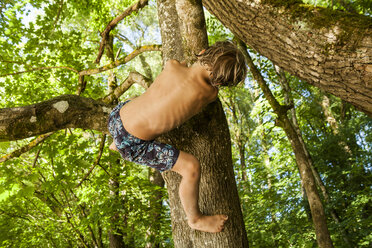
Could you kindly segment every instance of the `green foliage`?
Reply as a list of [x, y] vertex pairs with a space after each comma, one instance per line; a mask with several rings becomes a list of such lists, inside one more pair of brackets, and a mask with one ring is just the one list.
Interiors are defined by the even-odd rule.
[[[109, 233], [117, 233], [123, 235], [124, 243], [130, 247], [143, 247], [151, 240], [165, 247], [170, 247], [171, 242], [169, 210], [165, 204], [161, 209], [150, 209], [149, 203], [155, 193], [160, 191], [164, 196], [163, 201], [167, 200], [165, 189], [149, 183], [147, 168], [121, 161], [118, 154], [109, 152], [107, 140], [101, 159], [81, 186], [77, 187], [92, 167], [99, 152], [100, 134], [87, 130], [68, 130], [58, 131], [41, 144], [20, 157], [9, 160], [0, 165], [0, 247], [78, 247], [109, 246]], [[104, 56], [99, 66], [93, 63], [98, 53], [100, 34], [109, 22], [135, 1], [57, 1], [53, 2], [32, 1], [14, 1], [3, 6], [0, 13], [0, 75], [9, 75], [0, 77], [0, 107], [13, 107], [31, 104], [63, 94], [75, 94], [78, 84], [78, 76], [73, 70], [79, 71], [105, 65], [111, 60]], [[159, 27], [154, 19], [156, 15], [155, 3], [151, 2], [148, 7], [128, 17], [111, 32], [114, 37], [113, 53], [121, 57], [131, 52], [138, 46], [160, 43]], [[154, 78], [161, 70], [161, 57], [159, 52], [151, 52], [126, 64], [113, 70], [118, 84], [124, 81], [130, 71], [136, 70], [145, 74], [144, 65], [152, 64], [149, 76]], [[87, 87], [82, 96], [98, 99], [106, 95], [110, 71], [86, 77]], [[28, 144], [29, 140], [0, 143], [1, 156]], [[144, 92], [141, 87], [135, 85], [123, 95], [123, 99]], [[154, 211], [160, 215], [157, 221], [161, 224], [154, 228]], [[158, 234], [155, 238], [148, 234], [152, 232]], [[29, 72], [16, 74], [23, 71]]]
[[[238, 88], [223, 90], [220, 94], [229, 123], [232, 141], [233, 155], [239, 190], [250, 247], [317, 247], [309, 206], [302, 194], [301, 182], [292, 148], [285, 134], [280, 128], [275, 126], [275, 116], [249, 74], [245, 85]], [[310, 86], [294, 77], [287, 75], [291, 88], [298, 120], [302, 134], [315, 166], [331, 197], [329, 204], [324, 201], [328, 218], [328, 225], [335, 247], [347, 247], [341, 230], [345, 230], [352, 244], [357, 247], [367, 247], [372, 243], [370, 235], [371, 211], [370, 204], [372, 168], [371, 136], [372, 120], [364, 114], [357, 111], [351, 106], [332, 96], [327, 96], [330, 100], [327, 108], [334, 117], [337, 124], [336, 129], [330, 124], [323, 108], [325, 95], [319, 89]], [[277, 100], [284, 105], [284, 96], [278, 78], [271, 62], [255, 53], [250, 51], [261, 72]], [[338, 215], [341, 222], [337, 224], [330, 214], [332, 208]]]
[[370, 15], [372, 14], [372, 2], [368, 0], [355, 0], [353, 1], [347, 0], [304, 0], [302, 1], [309, 4], [312, 4], [318, 6], [322, 6], [345, 11], [354, 13], [357, 12], [361, 14], [365, 14]]
[[[111, 140], [107, 139], [100, 161], [81, 185], [77, 187], [92, 167], [99, 152], [101, 134], [87, 130], [67, 129], [55, 133], [41, 144], [23, 155], [0, 164], [0, 247], [78, 247], [109, 246], [109, 233], [121, 234], [127, 247], [144, 247], [148, 242], [157, 243], [162, 247], [172, 247], [170, 218], [165, 189], [149, 183], [147, 168], [121, 161], [117, 153], [110, 152], [107, 148]], [[221, 90], [220, 95], [230, 127], [234, 166], [250, 247], [316, 247], [315, 235], [308, 205], [301, 190], [301, 182], [292, 148], [283, 131], [275, 125], [276, 116], [249, 74], [245, 84], [234, 89]], [[335, 247], [346, 247], [341, 230], [346, 230], [355, 247], [368, 247], [372, 244], [371, 223], [372, 120], [349, 105], [287, 74], [293, 94], [300, 129], [314, 163], [330, 195], [330, 203], [325, 204], [329, 227]], [[111, 20], [135, 1], [90, 0], [70, 1], [18, 0], [0, 4], [0, 76], [45, 67], [68, 67], [79, 71], [104, 65], [111, 61], [104, 55], [99, 66], [94, 63], [101, 38], [100, 34]], [[11, 107], [31, 104], [63, 94], [75, 94], [78, 84], [78, 76], [74, 71], [60, 68], [48, 69], [0, 77], [0, 107]], [[121, 57], [141, 45], [161, 43], [156, 17], [155, 1], [150, 1], [149, 6], [125, 19], [110, 33], [114, 36], [113, 53]], [[133, 69], [154, 79], [161, 69], [161, 57], [159, 52], [151, 52], [113, 70], [119, 85]], [[249, 51], [278, 101], [284, 104], [284, 96], [272, 63], [260, 55]], [[82, 96], [98, 99], [107, 94], [110, 71], [86, 77], [87, 87]], [[232, 34], [214, 17], [206, 12], [206, 20], [210, 45], [219, 40], [232, 39]], [[31, 142], [27, 140], [0, 143], [0, 155], [7, 154]], [[361, 13], [367, 14], [371, 12], [370, 1], [361, 0], [349, 2]], [[330, 99], [328, 109], [336, 121], [337, 127], [330, 124], [322, 105], [325, 95]], [[122, 99], [141, 94], [145, 89], [135, 85], [120, 98]], [[331, 217], [331, 208], [337, 212], [342, 222], [336, 223]], [[150, 202], [162, 201], [163, 205], [161, 209], [150, 207]], [[317, 5], [330, 8], [331, 1], [316, 1]], [[346, 10], [340, 1], [332, 1], [337, 9]], [[153, 198], [160, 191], [164, 197], [160, 201]], [[153, 220], [156, 214], [160, 215], [155, 224]], [[306, 1], [314, 6], [315, 1]], [[157, 235], [146, 235], [151, 232]]]

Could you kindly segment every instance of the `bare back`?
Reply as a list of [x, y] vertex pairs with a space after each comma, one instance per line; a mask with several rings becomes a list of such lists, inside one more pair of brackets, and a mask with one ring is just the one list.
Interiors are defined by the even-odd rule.
[[218, 90], [212, 86], [207, 81], [207, 72], [200, 64], [192, 67], [187, 67], [175, 60], [169, 60], [164, 69], [146, 92], [139, 97], [126, 104], [120, 111], [120, 115], [124, 126], [127, 131], [133, 135], [141, 139], [148, 140], [154, 139], [161, 134], [174, 129], [199, 112], [208, 104], [216, 99]]

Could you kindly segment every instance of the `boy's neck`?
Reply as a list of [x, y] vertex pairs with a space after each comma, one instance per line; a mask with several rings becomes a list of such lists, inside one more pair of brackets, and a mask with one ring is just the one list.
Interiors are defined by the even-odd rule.
[[207, 83], [210, 83], [211, 79], [211, 77], [210, 73], [211, 73], [205, 65], [203, 65], [198, 61], [191, 66], [195, 72], [201, 76]]

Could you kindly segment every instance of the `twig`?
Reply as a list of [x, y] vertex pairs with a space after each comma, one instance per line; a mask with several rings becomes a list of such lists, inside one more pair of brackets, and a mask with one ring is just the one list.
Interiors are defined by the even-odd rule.
[[123, 42], [125, 42], [127, 44], [133, 49], [135, 48], [135, 45], [125, 36], [121, 34], [116, 35], [114, 36]]
[[110, 104], [111, 103], [116, 99], [117, 99], [123, 94], [135, 83], [136, 83], [147, 89], [151, 83], [151, 80], [147, 78], [141, 74], [137, 72], [131, 72], [129, 75], [120, 86], [119, 86], [110, 94], [101, 99], [104, 103]]
[[80, 75], [78, 81], [78, 89], [76, 91], [76, 95], [79, 95], [80, 97], [81, 93], [83, 93], [86, 87], [87, 82], [84, 80], [84, 76], [82, 75]]
[[118, 16], [108, 23], [107, 27], [105, 29], [101, 34], [102, 38], [100, 45], [99, 52], [97, 58], [96, 57], [95, 63], [99, 63], [104, 51], [105, 46], [111, 30], [115, 28], [118, 23], [123, 19], [128, 16], [132, 13], [139, 10], [148, 4], [148, 0], [140, 0], [140, 1], [132, 5], [125, 10], [122, 14]]
[[63, 8], [64, 1], [62, 0], [60, 2], [60, 6], [58, 10], [58, 12], [53, 24], [53, 30], [54, 30], [57, 24], [61, 13]]
[[105, 168], [100, 164], [97, 165], [101, 167], [101, 169], [105, 170], [104, 171], [108, 176], [110, 179], [112, 177], [110, 173], [108, 172], [106, 168]]
[[9, 213], [5, 211], [2, 209], [0, 209], [0, 214], [4, 214], [9, 216], [13, 218], [18, 218], [32, 222], [31, 221], [31, 220], [26, 217], [23, 217], [23, 216], [11, 213]]
[[118, 57], [119, 56], [122, 49], [120, 48], [122, 47], [120, 47], [117, 52], [115, 56], [115, 59], [114, 60], [116, 61]]
[[102, 155], [105, 143], [106, 138], [106, 134], [103, 134], [101, 140], [100, 146], [99, 149], [99, 153], [94, 163], [91, 167], [88, 172], [83, 178], [80, 182], [76, 187], [82, 186], [80, 185], [86, 180], [93, 170], [99, 163]]
[[15, 64], [19, 64], [26, 65], [27, 66], [26, 62], [20, 61], [12, 61], [0, 60], [0, 62], [7, 63]]
[[161, 45], [145, 45], [135, 50], [131, 53], [123, 58], [120, 59], [115, 61], [102, 67], [80, 71], [79, 74], [80, 76], [85, 75], [91, 75], [95, 74], [112, 69], [118, 67], [118, 66], [126, 63], [133, 59], [140, 54], [144, 52], [151, 51], [161, 51]]
[[39, 136], [32, 141], [28, 144], [24, 146], [17, 150], [16, 150], [9, 154], [5, 155], [0, 158], [0, 163], [4, 162], [12, 158], [17, 157], [18, 157], [24, 153], [28, 152], [30, 150], [34, 147], [41, 143], [47, 138], [53, 134], [55, 132], [51, 132]]
[[38, 150], [35, 157], [32, 167], [33, 169], [35, 167], [40, 154], [42, 148], [42, 144], [41, 146]]
[[32, 72], [35, 71], [43, 70], [56, 69], [64, 69], [74, 71], [75, 73], [79, 73], [79, 71], [73, 68], [65, 66], [53, 66], [51, 67], [44, 67], [34, 68], [29, 70], [23, 71], [12, 73], [11, 73], [0, 75], [0, 77], [3, 77], [15, 75], [26, 73]]

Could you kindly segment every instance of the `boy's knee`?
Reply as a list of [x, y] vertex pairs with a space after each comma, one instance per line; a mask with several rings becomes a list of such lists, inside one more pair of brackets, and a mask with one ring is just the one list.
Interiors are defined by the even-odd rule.
[[178, 173], [182, 176], [191, 179], [198, 179], [200, 176], [200, 170], [201, 172], [200, 164], [196, 157], [190, 154], [181, 151], [178, 159], [175, 165], [172, 169], [174, 171]]
[[191, 155], [187, 160], [185, 164], [185, 170], [189, 177], [196, 178], [200, 176], [200, 172], [201, 168], [200, 164], [196, 157], [195, 157]]

